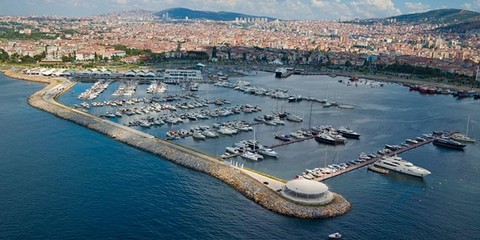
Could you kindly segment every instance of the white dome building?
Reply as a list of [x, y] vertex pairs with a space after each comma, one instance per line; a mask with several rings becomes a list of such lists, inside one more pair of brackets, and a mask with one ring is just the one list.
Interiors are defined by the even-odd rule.
[[325, 184], [316, 181], [304, 179], [295, 179], [286, 183], [281, 192], [283, 196], [291, 200], [304, 204], [316, 205], [320, 204], [326, 204], [332, 201], [333, 195]]

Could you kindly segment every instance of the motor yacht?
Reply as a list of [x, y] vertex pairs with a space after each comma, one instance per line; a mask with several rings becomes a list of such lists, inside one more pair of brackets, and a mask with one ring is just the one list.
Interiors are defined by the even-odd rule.
[[423, 168], [416, 166], [409, 162], [404, 160], [400, 157], [396, 156], [393, 156], [389, 157], [385, 157], [378, 161], [374, 163], [374, 166], [381, 167], [390, 170], [418, 177], [424, 177], [430, 174], [431, 174], [431, 172]]

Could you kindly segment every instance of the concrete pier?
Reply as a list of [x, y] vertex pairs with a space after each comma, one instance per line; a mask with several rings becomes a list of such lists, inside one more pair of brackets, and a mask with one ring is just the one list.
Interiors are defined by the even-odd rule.
[[[30, 96], [28, 101], [32, 106], [51, 113], [58, 117], [68, 120], [111, 137], [119, 141], [169, 160], [175, 163], [197, 171], [205, 173], [226, 183], [234, 188], [248, 198], [267, 209], [280, 214], [301, 218], [327, 218], [346, 214], [351, 208], [350, 203], [340, 195], [334, 193], [333, 201], [328, 204], [315, 206], [299, 204], [289, 200], [265, 184], [265, 176], [261, 177], [261, 181], [255, 177], [259, 174], [247, 174], [245, 169], [241, 170], [226, 163], [222, 160], [190, 148], [157, 138], [153, 136], [134, 129], [99, 118], [88, 113], [77, 110], [59, 103], [56, 98], [75, 84], [71, 82], [20, 74], [12, 71], [6, 71], [7, 76], [50, 84], [46, 87]], [[278, 187], [281, 183], [272, 180], [272, 186]]]

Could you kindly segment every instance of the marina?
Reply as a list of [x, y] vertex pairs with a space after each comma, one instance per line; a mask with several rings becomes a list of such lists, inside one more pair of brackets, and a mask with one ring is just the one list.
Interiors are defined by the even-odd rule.
[[[312, 205], [308, 198], [304, 198], [297, 195], [288, 195], [296, 200], [292, 201], [278, 193], [277, 189], [272, 189], [267, 182], [260, 182], [250, 170], [244, 170], [243, 165], [240, 169], [237, 164], [227, 163], [200, 151], [157, 138], [154, 136], [120, 124], [102, 119], [88, 113], [62, 104], [57, 101], [57, 97], [76, 84], [66, 80], [57, 82], [49, 80], [49, 85], [33, 94], [28, 100], [30, 105], [51, 113], [61, 118], [91, 129], [134, 147], [153, 154], [182, 166], [210, 175], [232, 186], [246, 197], [259, 204], [265, 208], [284, 215], [300, 218], [327, 218], [345, 214], [351, 209], [351, 204], [340, 195], [329, 191], [326, 185], [312, 181], [294, 185], [308, 190], [308, 185], [314, 183], [317, 189], [315, 193], [316, 199]], [[251, 159], [264, 158], [254, 153], [244, 154], [243, 157]], [[277, 179], [271, 177], [269, 181], [274, 181], [281, 184]], [[261, 197], [256, 196], [261, 191]], [[289, 186], [287, 182], [285, 189]]]
[[[252, 128], [255, 128], [257, 141], [262, 142], [266, 148], [274, 150], [277, 154], [275, 162], [283, 162], [302, 152], [308, 155], [312, 151], [332, 151], [332, 147], [344, 152], [347, 147], [350, 156], [375, 146], [365, 146], [373, 137], [365, 127], [356, 123], [359, 119], [352, 121], [341, 121], [334, 131], [341, 134], [328, 135], [316, 133], [313, 126], [328, 127], [329, 120], [323, 120], [326, 116], [331, 119], [335, 116], [356, 114], [364, 111], [365, 106], [358, 102], [354, 109], [338, 104], [335, 109], [336, 102], [356, 102], [342, 91], [365, 93], [370, 92], [378, 93], [394, 85], [385, 85], [381, 88], [372, 88], [375, 84], [371, 81], [367, 84], [361, 79], [355, 82], [358, 86], [353, 88], [347, 84], [348, 80], [339, 82], [340, 77], [324, 82], [326, 89], [335, 89], [329, 93], [312, 94], [300, 88], [293, 90], [286, 86], [282, 86], [283, 82], [267, 82], [275, 79], [268, 75], [260, 75], [260, 79], [270, 79], [266, 82], [248, 78], [231, 79], [213, 84], [198, 84], [198, 91], [189, 91], [188, 86], [185, 90], [182, 85], [168, 85], [166, 91], [153, 94], [149, 92], [155, 82], [137, 85], [137, 89], [132, 96], [112, 96], [111, 94], [119, 89], [121, 82], [115, 82], [97, 99], [80, 104], [67, 100], [68, 93], [61, 97], [67, 104], [76, 105], [93, 114], [148, 133], [153, 135], [208, 152], [213, 155], [227, 159], [234, 159], [254, 169], [267, 168], [267, 173], [272, 173], [281, 168], [282, 164], [275, 165], [269, 157], [259, 160], [252, 160], [248, 158], [242, 158], [243, 152], [225, 154], [225, 147], [232, 147], [233, 142], [252, 138]], [[278, 175], [285, 179], [290, 179], [301, 171], [302, 163], [298, 163], [297, 171]], [[301, 76], [295, 75], [288, 78], [313, 79], [317, 76]], [[409, 144], [414, 144], [418, 139], [405, 136]], [[303, 101], [288, 101], [292, 96]], [[73, 89], [80, 87], [85, 83], [79, 83]], [[311, 165], [302, 169], [312, 169]], [[328, 165], [334, 164], [331, 158]], [[280, 98], [271, 96], [281, 96], [286, 95]], [[89, 108], [82, 107], [88, 104]]]
[[[477, 114], [469, 107], [474, 107], [475, 102], [465, 99], [460, 102], [451, 101], [450, 98], [441, 96], [430, 98], [420, 95], [405, 94], [401, 87], [387, 84], [388, 94], [383, 95], [382, 90], [358, 87], [348, 95], [342, 94], [342, 87], [336, 88], [333, 82], [326, 87], [333, 90], [340, 96], [348, 96], [345, 102], [353, 102], [356, 98], [356, 109], [343, 112], [333, 108], [313, 109], [313, 126], [319, 124], [318, 119], [323, 123], [333, 123], [337, 126], [348, 126], [362, 134], [359, 141], [350, 141], [343, 145], [332, 146], [319, 144], [314, 141], [306, 141], [302, 143], [285, 145], [276, 149], [280, 158], [251, 162], [236, 159], [241, 164], [288, 180], [303, 169], [323, 165], [325, 151], [334, 152], [338, 150], [338, 156], [332, 159], [348, 159], [362, 151], [372, 151], [385, 143], [399, 142], [400, 139], [418, 140], [413, 137], [416, 133], [427, 132], [437, 129], [444, 129], [447, 125], [451, 129], [464, 129], [466, 116], [459, 110], [472, 112], [472, 119], [477, 119]], [[448, 198], [452, 203], [456, 200], [448, 194], [455, 190], [466, 202], [473, 202], [476, 197], [472, 192], [463, 190], [464, 185], [477, 184], [474, 158], [458, 159], [458, 152], [427, 144], [423, 147], [404, 152], [405, 158], [421, 165], [432, 171], [431, 175], [422, 181], [396, 174], [383, 176], [365, 171], [352, 171], [340, 178], [331, 178], [325, 181], [336, 192], [345, 192], [354, 203], [354, 211], [342, 218], [342, 222], [346, 221], [353, 226], [364, 220], [362, 212], [374, 212], [374, 217], [384, 216], [384, 214], [375, 214], [379, 208], [384, 209], [385, 204], [394, 204], [398, 210], [390, 209], [396, 215], [404, 211], [415, 211], [414, 221], [421, 221], [432, 214], [423, 207], [427, 204], [435, 209]], [[195, 141], [190, 138], [175, 140], [175, 142], [218, 154], [224, 151], [223, 146], [239, 140], [252, 138], [252, 132], [234, 136], [229, 140], [223, 139], [204, 141]], [[303, 123], [287, 123], [278, 133], [287, 133], [297, 131], [303, 124], [308, 126], [310, 104], [304, 104], [300, 102], [296, 109], [287, 110], [301, 115], [306, 112]], [[264, 125], [257, 125], [256, 135], [260, 142], [270, 143], [276, 131], [274, 126]], [[76, 94], [66, 93], [58, 98], [67, 103], [71, 106], [80, 103], [74, 98], [90, 85], [83, 86], [80, 82], [72, 89]], [[227, 194], [223, 197], [229, 200], [229, 204], [239, 205], [252, 215], [258, 212], [258, 208], [251, 212], [251, 203]], [[413, 104], [422, 100], [429, 107], [421, 116], [409, 114], [408, 109], [422, 107]], [[108, 169], [122, 158], [123, 151], [116, 153], [118, 149], [112, 148], [104, 162], [114, 157], [115, 161], [108, 161]], [[469, 144], [461, 154], [472, 156], [478, 154], [478, 146]], [[393, 106], [389, 108], [369, 104], [373, 97], [385, 99], [383, 105]], [[330, 221], [322, 221], [323, 224], [333, 223], [328, 228], [330, 233], [338, 230], [338, 222], [334, 219]], [[114, 82], [112, 87], [98, 97], [95, 101], [103, 101], [105, 96], [109, 96], [116, 87]], [[404, 221], [400, 218], [395, 218], [395, 227], [399, 221], [403, 226], [415, 228], [410, 221]], [[263, 112], [273, 110], [276, 104], [268, 103], [262, 105]], [[467, 216], [476, 216], [475, 210], [465, 208], [465, 203], [456, 207], [467, 209]], [[458, 107], [448, 109], [448, 117], [444, 117], [443, 106], [451, 104]], [[366, 118], [356, 114], [356, 111], [366, 112], [375, 116], [375, 118]], [[476, 136], [477, 121], [472, 121], [472, 127], [469, 136]], [[356, 232], [342, 229], [342, 235], [351, 237], [356, 236]], [[93, 107], [88, 110], [99, 114], [105, 111], [104, 107]], [[200, 84], [199, 92], [208, 95], [208, 86]], [[160, 129], [153, 128], [145, 130], [162, 137]], [[256, 217], [271, 216], [280, 220], [285, 220], [281, 216], [262, 213]], [[171, 179], [171, 170], [169, 169], [163, 184]], [[140, 89], [131, 97], [135, 98], [144, 91], [139, 84]], [[229, 99], [235, 105], [237, 96], [230, 94]], [[134, 161], [127, 155], [123, 161], [135, 163], [140, 161]], [[160, 170], [165, 168], [161, 161], [147, 161], [161, 164]], [[452, 116], [460, 124], [452, 124], [450, 120]], [[452, 224], [455, 225], [459, 217], [454, 215]], [[377, 203], [377, 205], [361, 204], [367, 201]], [[197, 177], [187, 171], [186, 177]], [[215, 201], [218, 205], [223, 203], [208, 198], [208, 202]], [[358, 97], [369, 95], [365, 93], [371, 93], [372, 98]], [[328, 165], [339, 161], [329, 159]], [[205, 178], [209, 180], [200, 184], [211, 184], [210, 178]], [[228, 191], [230, 187], [226, 186], [220, 191]], [[102, 182], [107, 179], [103, 178], [95, 181]], [[401, 97], [404, 101], [393, 101]], [[59, 164], [67, 162], [62, 158]], [[308, 91], [300, 94], [308, 96]], [[449, 214], [445, 219], [449, 219], [453, 216]], [[212, 100], [218, 96], [207, 97]], [[379, 225], [389, 226], [386, 222]], [[252, 116], [245, 115], [251, 121]], [[158, 173], [158, 177], [162, 178], [162, 173]], [[258, 104], [250, 99], [251, 104]], [[377, 236], [377, 231], [371, 236]], [[72, 141], [71, 145], [78, 145]], [[429, 233], [435, 235], [436, 231]], [[137, 152], [134, 159], [138, 158]], [[309, 82], [307, 78], [302, 80]], [[121, 120], [113, 118], [113, 121]], [[204, 192], [204, 188], [198, 191]]]

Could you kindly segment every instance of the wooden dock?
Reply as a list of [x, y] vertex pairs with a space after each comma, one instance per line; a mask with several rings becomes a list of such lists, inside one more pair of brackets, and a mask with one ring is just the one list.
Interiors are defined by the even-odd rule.
[[[422, 146], [433, 142], [436, 138], [437, 139], [441, 137], [434, 137], [424, 141], [413, 144], [391, 152], [387, 154], [376, 157], [355, 165], [351, 165], [344, 169], [336, 171], [336, 172], [329, 174], [324, 175], [320, 177], [319, 177], [312, 180], [319, 181], [323, 181], [343, 174], [369, 165], [374, 163], [384, 157], [389, 157], [406, 152], [408, 151]], [[452, 135], [455, 132], [451, 132], [446, 134], [442, 135], [447, 137]]]

